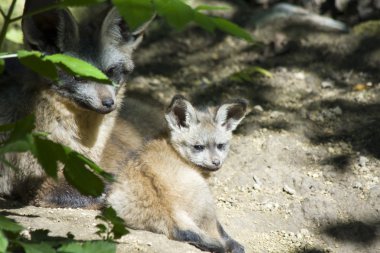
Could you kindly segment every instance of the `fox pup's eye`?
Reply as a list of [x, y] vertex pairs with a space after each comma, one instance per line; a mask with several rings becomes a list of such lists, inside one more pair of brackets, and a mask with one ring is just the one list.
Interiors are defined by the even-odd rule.
[[203, 145], [194, 145], [193, 148], [197, 151], [203, 151], [205, 148], [205, 146]]
[[217, 149], [222, 150], [224, 150], [226, 146], [226, 144], [224, 143], [219, 143], [221, 144], [217, 144]]

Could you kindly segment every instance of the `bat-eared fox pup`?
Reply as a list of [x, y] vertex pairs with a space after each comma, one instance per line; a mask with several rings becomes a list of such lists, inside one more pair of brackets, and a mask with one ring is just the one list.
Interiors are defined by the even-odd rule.
[[187, 242], [203, 250], [213, 252], [227, 252], [240, 253], [244, 252], [244, 247], [234, 240], [226, 233], [217, 219], [213, 198], [206, 180], [207, 174], [219, 169], [223, 163], [228, 153], [232, 132], [245, 116], [247, 107], [247, 100], [239, 99], [223, 104], [216, 108], [209, 108], [205, 111], [196, 110], [184, 97], [178, 95], [173, 98], [165, 116], [169, 129], [170, 137], [151, 141], [144, 146], [134, 160], [130, 160], [125, 167], [120, 170], [116, 183], [112, 186], [107, 199], [109, 203], [125, 221], [128, 227], [165, 234], [170, 239]]
[[[91, 7], [80, 17], [75, 18], [68, 9], [61, 8], [30, 16], [26, 14], [53, 4], [57, 0], [26, 0], [24, 11], [25, 17], [22, 21], [22, 29], [26, 48], [32, 50], [38, 50], [46, 54], [61, 53], [76, 57], [89, 62], [103, 71], [117, 86], [105, 85], [71, 76], [62, 71], [59, 72], [59, 80], [55, 82], [39, 76], [21, 65], [15, 58], [6, 62], [6, 69], [0, 77], [0, 125], [14, 122], [32, 113], [36, 116], [36, 130], [49, 133], [50, 139], [68, 146], [98, 163], [113, 127], [119, 105], [124, 95], [124, 84], [128, 75], [133, 69], [132, 53], [142, 39], [142, 33], [147, 24], [134, 31], [129, 30], [128, 26], [119, 15], [115, 8], [107, 3]], [[82, 207], [92, 205], [98, 200], [81, 196], [76, 190], [67, 186], [63, 179], [58, 184], [46, 179], [45, 173], [35, 159], [29, 153], [8, 153], [5, 158], [20, 170], [16, 171], [0, 163], [0, 195], [13, 197], [39, 206], [57, 206]], [[0, 134], [0, 142], [8, 137]]]

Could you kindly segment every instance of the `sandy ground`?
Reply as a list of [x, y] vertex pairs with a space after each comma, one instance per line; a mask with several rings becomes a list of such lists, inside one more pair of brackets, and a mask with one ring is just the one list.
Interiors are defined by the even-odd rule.
[[[306, 253], [337, 252], [345, 253], [380, 252], [380, 160], [380, 103], [379, 67], [380, 63], [380, 22], [365, 23], [353, 28], [348, 34], [324, 30], [315, 25], [284, 19], [268, 22], [255, 29], [251, 19], [254, 14], [252, 10], [242, 8], [233, 13], [233, 17], [253, 33], [258, 43], [252, 44], [220, 34], [211, 35], [196, 28], [191, 28], [182, 32], [166, 33], [166, 28], [158, 25], [149, 31], [143, 45], [136, 53], [136, 70], [127, 90], [126, 107], [131, 106], [130, 113], [124, 113], [126, 119], [137, 124], [149, 116], [150, 111], [145, 115], [133, 115], [133, 104], [137, 101], [149, 107], [164, 108], [175, 93], [182, 93], [198, 104], [216, 104], [223, 100], [235, 97], [245, 97], [251, 102], [250, 113], [236, 133], [230, 154], [224, 166], [210, 181], [215, 197], [220, 220], [230, 234], [245, 246], [247, 252], [283, 252]], [[96, 211], [67, 209], [46, 209], [29, 206], [20, 208], [3, 208], [8, 217], [16, 219], [29, 229], [48, 228], [53, 236], [62, 236], [70, 231], [78, 239], [97, 239], [94, 218]], [[133, 231], [119, 241], [118, 252], [200, 252], [192, 246], [168, 240], [163, 236], [141, 231]], [[252, 72], [254, 66], [260, 66], [271, 72], [271, 78]], [[142, 136], [150, 126], [138, 127]]]

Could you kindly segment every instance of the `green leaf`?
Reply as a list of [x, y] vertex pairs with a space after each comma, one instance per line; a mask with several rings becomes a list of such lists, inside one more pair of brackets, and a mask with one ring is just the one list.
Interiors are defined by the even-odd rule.
[[253, 38], [252, 37], [247, 31], [235, 24], [227, 20], [221, 18], [215, 17], [213, 18], [212, 18], [215, 25], [218, 29], [225, 32], [235, 36], [246, 40], [249, 42], [253, 42]]
[[0, 59], [0, 73], [1, 75], [4, 70], [5, 66], [4, 67], [5, 63], [3, 59]]
[[131, 28], [133, 30], [137, 29], [138, 27], [142, 25], [150, 19], [151, 19], [154, 14], [154, 8], [153, 10], [152, 0], [113, 0], [112, 2], [116, 7], [121, 15]]
[[13, 130], [4, 145], [0, 147], [0, 155], [8, 152], [23, 152], [30, 151], [34, 152], [33, 142], [33, 138], [31, 133], [35, 126], [34, 123], [34, 115], [30, 115], [26, 117], [13, 124], [10, 124], [2, 127], [5, 129], [9, 129], [13, 126]]
[[63, 148], [62, 145], [55, 143], [50, 140], [47, 139], [40, 136], [34, 136], [34, 142], [36, 147], [36, 151], [35, 156], [47, 174], [55, 179], [57, 179], [57, 161], [61, 161], [64, 162], [66, 158], [65, 157], [65, 153]]
[[48, 244], [43, 242], [38, 244], [34, 243], [18, 242], [24, 249], [25, 251], [25, 253], [55, 253], [56, 251]]
[[41, 52], [35, 51], [28, 51], [22, 50], [17, 53], [20, 62], [39, 74], [54, 80], [58, 79], [57, 67], [72, 75], [77, 76], [84, 78], [89, 79], [102, 83], [110, 84], [112, 83], [104, 73], [95, 67], [88, 63], [82, 60], [66, 55], [60, 54], [56, 54], [45, 56]]
[[114, 242], [106, 241], [91, 241], [93, 242], [76, 243], [72, 243], [66, 244], [60, 247], [58, 250], [59, 253], [93, 253], [97, 252], [102, 253], [115, 253], [116, 251], [116, 245]]
[[[93, 196], [99, 196], [103, 193], [104, 189], [104, 184], [102, 180], [86, 168], [85, 163], [75, 155], [77, 154], [73, 152], [69, 154], [67, 159], [65, 163], [64, 171], [64, 175], [67, 181], [83, 194]], [[84, 179], [86, 182], [85, 184], [83, 183]]]
[[252, 67], [251, 67], [246, 70], [251, 74], [256, 73], [258, 73], [267, 77], [271, 78], [272, 76], [271, 72], [263, 68], [256, 66]]
[[180, 29], [193, 20], [194, 14], [194, 10], [188, 5], [181, 1], [177, 0], [156, 0], [155, 3], [157, 12], [166, 19], [167, 22], [171, 25], [177, 29]]
[[196, 7], [195, 10], [199, 11], [203, 11], [220, 10], [228, 10], [231, 8], [227, 6], [216, 6], [204, 5], [200, 5]]
[[96, 233], [100, 235], [101, 234], [106, 232], [107, 228], [104, 224], [97, 224], [96, 227], [97, 229], [98, 227], [98, 231]]
[[7, 231], [15, 233], [17, 233], [21, 232], [24, 228], [20, 225], [11, 219], [7, 218], [3, 216], [0, 216], [0, 230]]
[[101, 83], [105, 83], [110, 84], [112, 83], [104, 73], [92, 65], [84, 61], [67, 55], [61, 54], [52, 54], [54, 55], [45, 56], [44, 59], [52, 63], [64, 70], [68, 73], [72, 75], [77, 76], [84, 78], [93, 80]]
[[13, 130], [15, 126], [15, 123], [10, 123], [12, 124], [0, 125], [0, 132], [7, 132]]
[[265, 76], [271, 78], [272, 76], [272, 74], [267, 70], [258, 66], [254, 66], [245, 69], [232, 75], [231, 75], [229, 79], [232, 81], [241, 82], [252, 82], [253, 80], [253, 79], [252, 75], [257, 73]]
[[[26, 152], [32, 149], [31, 148], [30, 138], [25, 137], [27, 138], [24, 140], [16, 140], [7, 142], [5, 145], [0, 148], [0, 154], [4, 154], [10, 152]], [[30, 134], [29, 137], [31, 137]]]
[[57, 80], [58, 77], [57, 70], [53, 63], [43, 60], [43, 56], [40, 52], [36, 51], [31, 51], [20, 50], [17, 54], [20, 61], [23, 64], [32, 70], [41, 75], [49, 78], [53, 80]]
[[63, 6], [67, 7], [72, 6], [86, 6], [88, 5], [101, 3], [107, 1], [105, 0], [61, 0], [61, 1], [60, 5]]
[[70, 232], [69, 231], [66, 235], [69, 240], [74, 240], [75, 237], [74, 234], [73, 234]]
[[116, 212], [112, 207], [109, 207], [102, 210], [102, 215], [100, 215], [110, 222], [113, 226], [112, 230], [111, 231], [114, 235], [114, 239], [118, 239], [125, 235], [129, 233], [125, 226], [125, 223], [123, 219], [118, 216]]
[[114, 179], [113, 175], [109, 173], [106, 172], [101, 168], [94, 162], [88, 158], [81, 154], [76, 152], [73, 152], [73, 156], [74, 155], [85, 164], [95, 173], [101, 176], [105, 179], [109, 181], [113, 181]]
[[34, 115], [29, 115], [25, 117], [14, 123], [14, 128], [10, 135], [9, 140], [13, 140], [24, 139], [26, 135], [30, 134], [35, 127], [35, 119]]
[[6, 252], [6, 251], [8, 247], [8, 240], [2, 231], [0, 229], [0, 251], [1, 253]]
[[204, 14], [199, 12], [195, 12], [194, 19], [195, 22], [204, 29], [210, 32], [212, 32], [214, 31], [216, 27], [211, 17], [208, 16]]

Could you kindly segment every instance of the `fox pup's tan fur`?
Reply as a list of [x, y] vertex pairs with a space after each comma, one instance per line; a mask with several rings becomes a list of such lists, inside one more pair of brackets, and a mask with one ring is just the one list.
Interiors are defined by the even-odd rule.
[[136, 159], [130, 161], [120, 172], [116, 183], [112, 186], [107, 201], [125, 221], [129, 228], [140, 229], [164, 234], [171, 239], [188, 242], [203, 250], [214, 252], [229, 252], [240, 253], [244, 252], [244, 247], [227, 235], [217, 219], [213, 198], [207, 182], [205, 179], [209, 173], [220, 168], [228, 152], [232, 132], [245, 116], [247, 104], [246, 100], [236, 100], [206, 111], [198, 111], [185, 99], [181, 96], [175, 96], [165, 115], [170, 131], [170, 138], [154, 140], [144, 146]]

